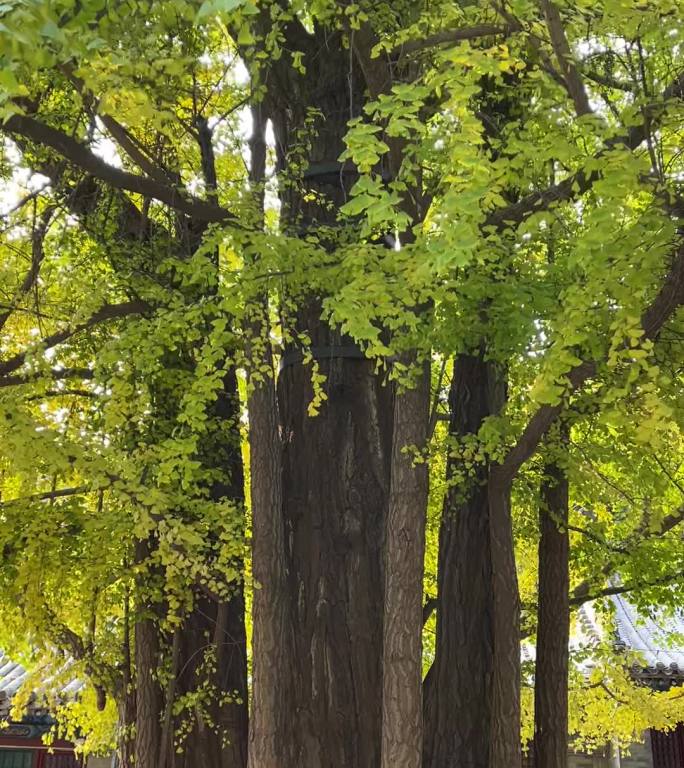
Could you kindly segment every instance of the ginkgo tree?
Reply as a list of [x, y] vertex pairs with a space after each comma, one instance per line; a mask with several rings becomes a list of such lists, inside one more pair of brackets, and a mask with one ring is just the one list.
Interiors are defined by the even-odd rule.
[[[93, 686], [99, 744], [116, 738], [123, 766], [422, 766], [519, 766], [531, 708], [520, 653], [521, 633], [537, 639], [537, 726], [538, 765], [562, 764], [568, 729], [570, 607], [620, 589], [677, 607], [681, 581], [679, 308], [684, 299], [684, 248], [681, 237], [682, 30], [676, 2], [536, 3], [357, 3], [232, 0], [104, 2], [9, 0], [0, 7], [0, 110], [7, 214], [3, 215], [0, 392], [2, 443], [3, 644], [11, 651], [74, 664]], [[677, 720], [676, 700], [634, 688], [619, 697], [643, 727]], [[69, 728], [89, 727], [84, 699], [66, 707]]]

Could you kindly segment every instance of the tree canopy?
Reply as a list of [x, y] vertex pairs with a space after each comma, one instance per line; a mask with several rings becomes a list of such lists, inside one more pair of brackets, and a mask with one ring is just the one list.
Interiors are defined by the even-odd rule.
[[[626, 593], [643, 613], [684, 610], [682, 390], [684, 35], [679, 4], [673, 1], [341, 2], [334, 0], [5, 0], [0, 6], [0, 548], [0, 647], [36, 666], [36, 676], [81, 674], [90, 684], [79, 702], [61, 702], [64, 729], [94, 751], [118, 747], [127, 766], [199, 765], [250, 766], [313, 766], [329, 750], [330, 765], [447, 768], [478, 752], [487, 768], [514, 767], [532, 734], [534, 669], [519, 653], [541, 636], [540, 508], [567, 539], [567, 613], [590, 601], [605, 617], [605, 636], [570, 653], [570, 731], [580, 743], [631, 742], [647, 727], [670, 727], [684, 719], [682, 690], [652, 691], [630, 678], [624, 653], [611, 642], [610, 595]], [[566, 484], [565, 513], [550, 509], [548, 489]], [[291, 711], [294, 736], [285, 743], [282, 719]], [[468, 731], [467, 717], [484, 722], [477, 738]]]

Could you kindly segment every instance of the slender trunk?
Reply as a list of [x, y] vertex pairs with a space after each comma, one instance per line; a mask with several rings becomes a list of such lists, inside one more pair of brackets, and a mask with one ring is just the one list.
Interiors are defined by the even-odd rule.
[[[426, 681], [424, 768], [514, 768], [520, 764], [519, 723], [519, 655], [518, 598], [509, 504], [510, 486], [496, 476], [495, 468], [481, 464], [469, 477], [464, 490], [464, 483], [453, 484], [447, 492], [440, 531], [437, 628], [435, 661]], [[498, 412], [505, 401], [505, 385], [494, 365], [480, 355], [461, 355], [455, 360], [450, 397], [451, 415], [450, 432], [457, 437], [476, 434], [486, 417]], [[450, 461], [446, 471], [449, 478], [467, 468]]]
[[521, 717], [520, 706], [521, 684], [520, 655], [520, 609], [510, 503], [511, 482], [500, 479], [495, 467], [490, 470], [488, 487], [490, 538], [490, 549], [492, 558], [493, 626], [494, 633], [493, 654], [493, 685], [491, 693], [492, 709], [491, 732], [489, 738], [491, 768], [520, 768], [522, 760], [520, 733]]
[[[245, 666], [245, 649], [244, 622], [239, 620], [244, 610], [244, 602], [240, 591], [231, 601], [219, 603], [203, 598], [198, 598], [194, 609], [183, 626], [178, 680], [179, 694], [207, 691], [208, 697], [205, 702], [182, 714], [177, 726], [183, 732], [182, 720], [189, 719], [192, 724], [183, 744], [183, 752], [175, 756], [172, 764], [177, 768], [235, 768], [246, 765], [246, 682], [241, 671]], [[172, 707], [173, 701], [169, 698], [165, 704]]]
[[569, 597], [568, 481], [565, 472], [556, 462], [547, 466], [541, 488], [539, 559], [538, 622], [535, 677], [535, 720], [534, 743], [535, 768], [568, 768], [568, 651], [570, 616]]
[[135, 743], [134, 728], [136, 717], [136, 698], [135, 689], [132, 683], [133, 677], [133, 671], [131, 641], [130, 590], [126, 584], [124, 596], [123, 614], [122, 665], [122, 672], [121, 689], [117, 696], [118, 716], [118, 738], [117, 751], [120, 768], [133, 768]]
[[428, 492], [427, 462], [414, 465], [414, 455], [404, 449], [411, 447], [423, 448], [426, 443], [429, 413], [430, 380], [429, 365], [425, 364], [415, 388], [397, 393], [394, 406], [390, 495], [385, 548], [385, 564], [386, 574], [384, 604], [382, 742], [382, 768], [420, 768], [422, 761], [423, 727], [422, 678], [422, 607], [425, 530]]
[[160, 654], [157, 622], [152, 618], [145, 617], [137, 622], [135, 634], [136, 678], [135, 762], [136, 768], [159, 768], [159, 750], [161, 739], [162, 694], [155, 675]]
[[[195, 653], [210, 642], [215, 661], [196, 683], [201, 686], [205, 680], [214, 693], [209, 708], [209, 716], [213, 727], [194, 734], [194, 740], [200, 750], [196, 759], [188, 761], [188, 768], [200, 762], [206, 768], [244, 768], [247, 764], [248, 719], [247, 655], [244, 590], [242, 579], [244, 564], [242, 558], [235, 558], [233, 564], [240, 577], [231, 587], [232, 597], [220, 602], [201, 600], [196, 611], [195, 623], [200, 632], [196, 634]], [[222, 390], [211, 412], [216, 421], [215, 429], [204, 451], [208, 456], [206, 463], [221, 469], [221, 480], [213, 484], [210, 497], [215, 501], [231, 500], [238, 510], [238, 515], [244, 508], [244, 474], [241, 451], [241, 438], [239, 429], [240, 405], [236, 372], [232, 366], [224, 377]], [[244, 521], [241, 517], [235, 535], [244, 536]], [[186, 753], [193, 758], [189, 748]]]
[[[250, 365], [260, 376], [250, 376], [251, 393], [248, 398], [252, 528], [252, 569], [255, 586], [253, 595], [252, 670], [252, 701], [249, 725], [249, 750], [248, 765], [252, 768], [285, 768], [294, 764], [289, 740], [293, 737], [291, 729], [291, 710], [287, 698], [292, 688], [291, 668], [293, 648], [290, 610], [287, 587], [287, 570], [285, 550], [285, 532], [282, 514], [281, 448], [274, 376], [270, 370], [272, 361], [269, 339], [268, 294], [256, 301], [247, 331], [252, 338]], [[263, 212], [263, 182], [266, 156], [265, 137], [266, 120], [261, 104], [252, 107], [253, 131], [251, 142], [251, 179], [258, 208]]]
[[172, 647], [170, 676], [165, 693], [165, 709], [161, 737], [159, 764], [160, 768], [171, 768], [173, 765], [174, 743], [172, 727], [173, 721], [173, 706], [177, 684], [178, 668], [181, 634], [179, 629], [176, 629], [173, 636]]
[[293, 765], [287, 747], [293, 715], [286, 698], [291, 689], [290, 666], [293, 662], [285, 554], [284, 528], [282, 522], [280, 448], [274, 381], [268, 377], [249, 396], [250, 423], [249, 428], [252, 522], [252, 567], [255, 586], [253, 598], [252, 681], [253, 691], [250, 723], [249, 764], [251, 768], [278, 768]]
[[219, 732], [227, 737], [220, 739], [221, 749], [217, 751], [216, 765], [222, 768], [246, 768], [248, 756], [248, 706], [246, 637], [245, 618], [245, 604], [242, 584], [230, 601], [218, 605], [213, 640], [216, 651], [216, 669], [214, 675], [215, 684], [219, 699], [214, 705], [215, 717]]
[[133, 726], [135, 722], [135, 697], [134, 693], [129, 693], [117, 702], [118, 706], [118, 725], [119, 729], [117, 748], [117, 764], [118, 768], [134, 768], [135, 764], [134, 755], [134, 737], [132, 731]]

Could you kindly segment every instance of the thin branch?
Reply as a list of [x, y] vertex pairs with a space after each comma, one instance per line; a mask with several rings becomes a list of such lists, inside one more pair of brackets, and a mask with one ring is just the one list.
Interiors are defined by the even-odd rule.
[[163, 185], [173, 184], [180, 185], [180, 178], [172, 179], [167, 173], [152, 162], [134, 140], [126, 128], [110, 115], [97, 113], [99, 118], [104, 126], [120, 147], [140, 168], [143, 172]]
[[98, 394], [90, 390], [69, 388], [71, 389], [55, 390], [46, 390], [45, 392], [31, 395], [26, 398], [27, 402], [41, 400], [48, 398], [68, 396], [71, 396], [87, 398], [96, 398]]
[[582, 69], [582, 74], [584, 78], [602, 86], [625, 92], [632, 93], [636, 90], [633, 84], [594, 70]]
[[630, 495], [597, 468], [588, 456], [586, 452], [580, 444], [575, 442], [570, 443], [575, 447], [576, 447], [586, 462], [588, 463], [591, 470], [599, 479], [615, 491], [620, 495], [633, 507], [639, 506], [639, 502]]
[[521, 25], [510, 25], [481, 24], [464, 28], [443, 30], [421, 39], [411, 40], [397, 45], [389, 52], [393, 54], [406, 55], [447, 44], [454, 44], [460, 42], [484, 37], [500, 35], [508, 35], [521, 30]]
[[[642, 316], [641, 324], [644, 331], [644, 338], [654, 340], [665, 323], [684, 302], [684, 243], [680, 243], [673, 262], [660, 290]], [[518, 441], [509, 451], [502, 463], [492, 470], [502, 482], [512, 481], [520, 468], [535, 452], [539, 443], [556, 419], [562, 408], [562, 404], [541, 406], [533, 416], [523, 431]], [[594, 361], [586, 361], [573, 368], [567, 375], [569, 393], [577, 390], [589, 379], [596, 375], [598, 364]]]
[[665, 586], [676, 582], [684, 578], [684, 571], [679, 571], [650, 580], [605, 588], [592, 593], [589, 593], [583, 596], [574, 595], [570, 597], [570, 605], [575, 606], [598, 599], [606, 597], [629, 593], [641, 589], [657, 586]]
[[95, 155], [87, 146], [68, 135], [29, 116], [21, 115], [12, 115], [1, 128], [6, 132], [21, 135], [41, 145], [52, 149], [65, 159], [114, 188], [136, 193], [165, 203], [171, 207], [200, 221], [213, 222], [236, 222], [235, 217], [226, 209], [187, 194], [172, 186], [151, 178], [130, 173], [110, 165]]
[[94, 378], [94, 370], [87, 368], [54, 368], [46, 373], [36, 372], [24, 375], [0, 376], [0, 388], [19, 386], [38, 381], [44, 378], [48, 378], [54, 381], [58, 381], [68, 379], [75, 379], [90, 380]]
[[652, 456], [662, 471], [670, 481], [680, 492], [680, 493], [684, 494], [684, 487], [670, 471], [656, 453]]
[[[177, 175], [173, 178], [163, 169], [155, 165], [142, 146], [135, 139], [126, 128], [111, 115], [97, 112], [97, 115], [102, 123], [122, 149], [147, 175], [163, 184], [171, 183], [180, 186], [180, 179]], [[88, 105], [97, 104], [98, 100], [86, 88], [82, 79], [76, 76], [71, 65], [67, 64], [59, 67], [60, 71], [67, 77]]]
[[423, 607], [423, 626], [427, 623], [430, 618], [435, 610], [437, 609], [439, 600], [436, 596], [431, 598], [427, 599]]
[[[547, 209], [556, 203], [575, 200], [591, 188], [601, 177], [601, 173], [595, 170], [588, 172], [580, 170], [557, 184], [540, 191], [535, 191], [516, 202], [495, 210], [486, 217], [484, 227], [490, 227], [497, 231], [501, 231], [513, 225], [521, 223], [530, 215]], [[594, 162], [602, 158], [608, 152], [620, 146], [624, 146], [633, 151], [648, 137], [645, 125], [632, 126], [626, 134], [607, 141], [603, 149], [592, 158]], [[662, 95], [663, 102], [672, 98], [684, 98], [684, 70], [678, 76], [664, 91]]]
[[9, 218], [10, 215], [20, 210], [28, 204], [39, 197], [44, 191], [50, 187], [52, 182], [48, 182], [22, 197], [19, 201], [1, 215], [0, 218], [5, 219]]
[[569, 524], [564, 526], [569, 530], [580, 534], [609, 550], [622, 554], [628, 554], [628, 550], [621, 545], [612, 544], [603, 537], [587, 529]]
[[6, 500], [0, 501], [0, 508], [9, 506], [13, 504], [37, 501], [53, 500], [77, 495], [81, 495], [90, 491], [90, 487], [85, 484], [80, 486], [57, 489], [46, 492], [34, 494], [22, 497], [18, 497]]
[[[625, 555], [629, 554], [645, 540], [662, 537], [684, 521], [684, 504], [676, 510], [665, 517], [656, 531], [641, 525], [630, 539], [633, 544], [632, 548], [625, 544]], [[571, 595], [571, 603], [577, 605], [587, 601], [592, 587], [592, 580], [586, 579], [575, 587]], [[605, 579], [615, 572], [621, 560], [613, 558], [607, 561], [602, 568], [600, 574]]]
[[29, 293], [37, 281], [40, 269], [45, 256], [44, 247], [44, 240], [51, 220], [54, 212], [52, 207], [44, 211], [37, 226], [34, 226], [31, 239], [32, 249], [30, 266], [15, 296], [11, 306], [7, 310], [0, 314], [0, 331], [4, 327], [18, 303]]
[[[92, 315], [88, 320], [73, 327], [56, 332], [38, 341], [32, 348], [42, 348], [49, 349], [69, 339], [81, 331], [88, 329], [108, 320], [142, 313], [150, 309], [149, 305], [141, 301], [132, 301], [114, 305], [106, 305]], [[26, 350], [5, 361], [0, 363], [0, 383], [2, 378], [15, 371], [24, 364], [30, 350]]]

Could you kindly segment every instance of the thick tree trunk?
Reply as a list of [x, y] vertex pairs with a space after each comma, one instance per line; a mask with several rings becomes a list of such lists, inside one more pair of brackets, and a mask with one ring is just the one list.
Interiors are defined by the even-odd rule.
[[535, 678], [535, 717], [534, 748], [535, 768], [567, 768], [568, 738], [568, 651], [570, 617], [569, 602], [569, 543], [567, 526], [568, 520], [568, 482], [564, 470], [556, 463], [546, 467], [541, 489], [539, 559], [538, 619]]
[[[309, 371], [299, 364], [286, 367], [279, 379], [283, 440], [283, 505], [289, 548], [289, 586], [295, 637], [295, 654], [292, 662], [295, 678], [290, 710], [290, 725], [298, 739], [298, 758], [291, 768], [375, 768], [379, 764], [382, 689], [383, 535], [388, 502], [391, 420], [391, 391], [381, 383], [370, 361], [334, 358], [320, 361], [328, 398], [319, 415], [312, 419], [306, 411], [312, 395]], [[333, 345], [327, 328], [320, 327], [321, 337]]]
[[[469, 479], [465, 493], [462, 482], [447, 491], [440, 533], [437, 629], [435, 661], [426, 681], [425, 712], [426, 722], [424, 768], [513, 768], [520, 764], [519, 725], [519, 641], [517, 588], [509, 505], [510, 486], [497, 478], [493, 468], [481, 465]], [[480, 355], [459, 355], [455, 362], [450, 395], [451, 416], [450, 433], [456, 436], [476, 434], [486, 417], [499, 411], [505, 399], [505, 386], [495, 366]], [[448, 477], [466, 469], [451, 461], [447, 468]]]
[[[293, 652], [287, 661], [293, 675], [285, 706], [292, 758], [287, 768], [377, 768], [380, 760], [382, 679], [383, 543], [388, 502], [392, 420], [392, 390], [348, 338], [342, 336], [321, 319], [321, 297], [313, 296], [300, 302], [291, 330], [309, 335], [328, 399], [314, 418], [307, 413], [313, 394], [310, 368], [303, 365], [294, 346], [287, 354], [277, 382], [282, 443], [282, 519], [285, 526], [288, 601], [294, 644]], [[305, 78], [289, 71], [279, 76], [290, 79], [269, 92], [280, 168], [287, 175], [289, 159], [307, 145], [307, 167], [302, 184], [284, 184], [281, 190], [283, 229], [297, 236], [335, 231], [339, 207], [345, 202], [354, 176], [340, 168], [337, 159], [343, 150], [348, 119], [363, 105], [364, 95], [356, 70], [350, 73], [349, 52], [343, 47], [341, 33], [319, 30], [305, 61]], [[274, 678], [276, 687], [288, 687], [287, 678]], [[319, 115], [312, 128], [305, 128], [312, 114]], [[264, 762], [259, 767], [281, 764]]]
[[414, 464], [414, 453], [405, 451], [407, 447], [422, 449], [426, 444], [429, 414], [430, 369], [426, 363], [420, 373], [416, 388], [396, 393], [394, 411], [390, 496], [385, 547], [386, 578], [384, 604], [382, 736], [382, 768], [420, 768], [422, 764], [423, 734], [422, 666], [422, 608], [425, 529], [428, 494], [428, 463]]

